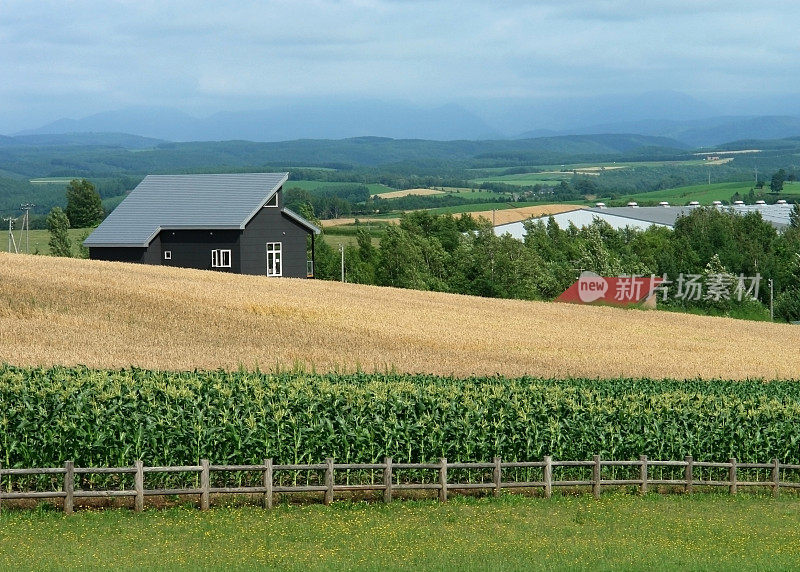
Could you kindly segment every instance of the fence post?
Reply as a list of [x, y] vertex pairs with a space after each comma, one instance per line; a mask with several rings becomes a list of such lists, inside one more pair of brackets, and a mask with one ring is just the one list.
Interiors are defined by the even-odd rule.
[[201, 496], [200, 501], [200, 509], [204, 511], [208, 510], [210, 505], [210, 471], [209, 467], [210, 463], [207, 459], [201, 459], [200, 464], [201, 468], [200, 479]]
[[600, 455], [594, 455], [593, 458], [594, 463], [593, 468], [593, 494], [595, 498], [600, 498], [601, 467]]
[[447, 502], [447, 458], [440, 458], [439, 479], [439, 483], [440, 487], [439, 494], [439, 498], [440, 502]]
[[144, 485], [143, 460], [136, 460], [134, 464], [136, 471], [134, 477], [135, 501], [135, 512], [142, 512], [144, 507]]
[[779, 495], [780, 481], [780, 471], [779, 460], [776, 458], [773, 459], [772, 475], [772, 479], [773, 483], [772, 486], [772, 490], [773, 496], [777, 497]]
[[74, 461], [66, 461], [64, 466], [65, 470], [63, 489], [65, 493], [63, 509], [65, 514], [69, 515], [73, 514], [74, 500]]
[[640, 495], [646, 495], [648, 491], [648, 461], [646, 455], [640, 455], [640, 478], [641, 482], [640, 489]]
[[384, 484], [383, 501], [386, 503], [390, 503], [392, 500], [392, 457], [384, 457], [383, 484]]
[[737, 475], [736, 458], [730, 458], [729, 461], [730, 465], [729, 476], [730, 485], [729, 490], [730, 495], [737, 495]]
[[326, 489], [324, 499], [324, 504], [327, 505], [331, 504], [333, 500], [334, 475], [333, 458], [326, 458], [325, 481], [325, 485]]
[[693, 483], [694, 479], [693, 472], [693, 458], [690, 454], [685, 457], [686, 466], [685, 469], [685, 492], [689, 494], [693, 494]]
[[265, 489], [263, 501], [264, 508], [269, 509], [273, 508], [273, 472], [272, 459], [269, 458], [264, 460], [263, 486]]
[[501, 493], [501, 461], [500, 457], [494, 457], [493, 460], [494, 467], [493, 468], [493, 480], [494, 484], [493, 495], [495, 497], [499, 497]]
[[546, 498], [551, 498], [552, 494], [552, 457], [548, 455], [544, 457], [544, 464], [545, 462], [544, 471], [544, 493]]
[[[2, 495], [3, 491], [2, 486], [2, 477], [0, 474], [0, 512], [2, 509]], [[2, 470], [2, 462], [0, 462], [0, 470]]]

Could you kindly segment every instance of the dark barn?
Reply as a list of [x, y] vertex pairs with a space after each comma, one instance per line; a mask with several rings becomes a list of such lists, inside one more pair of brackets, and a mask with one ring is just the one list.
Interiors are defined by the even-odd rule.
[[[84, 242], [92, 259], [129, 262], [214, 270], [257, 275], [295, 277], [313, 277], [313, 240], [321, 230], [304, 218], [283, 206], [282, 189], [289, 173], [249, 173], [242, 174], [149, 175], [122, 201]], [[308, 260], [307, 237], [312, 236], [312, 260]]]

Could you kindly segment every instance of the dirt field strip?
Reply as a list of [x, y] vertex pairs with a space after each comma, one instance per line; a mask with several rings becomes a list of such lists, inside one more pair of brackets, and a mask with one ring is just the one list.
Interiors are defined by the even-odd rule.
[[241, 276], [217, 272], [1, 253], [0, 258], [0, 361], [20, 365], [83, 364], [94, 367], [140, 367], [177, 370], [291, 367], [299, 363], [320, 371], [365, 369], [464, 375], [479, 374], [609, 377], [619, 376], [732, 378], [796, 378], [800, 369], [800, 337], [795, 326], [668, 313], [484, 298], [310, 280]]

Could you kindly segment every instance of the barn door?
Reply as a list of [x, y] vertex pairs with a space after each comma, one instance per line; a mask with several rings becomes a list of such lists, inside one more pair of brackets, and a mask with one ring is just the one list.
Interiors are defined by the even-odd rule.
[[282, 276], [282, 242], [272, 242], [266, 244], [267, 256], [267, 276]]

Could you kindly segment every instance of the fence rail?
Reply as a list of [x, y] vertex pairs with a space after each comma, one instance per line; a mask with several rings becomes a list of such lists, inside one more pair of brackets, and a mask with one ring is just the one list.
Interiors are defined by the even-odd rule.
[[[336, 492], [383, 491], [383, 502], [391, 502], [396, 491], [436, 490], [440, 501], [446, 502], [450, 490], [490, 490], [496, 497], [504, 489], [541, 489], [545, 497], [550, 497], [554, 487], [590, 487], [594, 496], [599, 497], [603, 487], [636, 486], [641, 494], [646, 494], [651, 486], [665, 485], [681, 487], [690, 494], [695, 486], [727, 487], [730, 494], [736, 494], [739, 487], [767, 487], [777, 496], [781, 489], [800, 489], [800, 465], [780, 463], [777, 458], [768, 463], [739, 463], [734, 457], [727, 462], [696, 461], [689, 455], [683, 461], [649, 460], [645, 455], [636, 460], [604, 460], [595, 455], [591, 461], [555, 460], [546, 455], [542, 461], [506, 462], [497, 457], [491, 462], [449, 462], [443, 457], [436, 463], [395, 463], [388, 457], [381, 463], [336, 463], [330, 457], [323, 463], [274, 465], [271, 458], [258, 465], [213, 465], [204, 458], [199, 465], [171, 466], [145, 466], [141, 460], [128, 467], [75, 467], [73, 461], [66, 461], [63, 467], [47, 468], [3, 468], [0, 464], [0, 485], [4, 477], [47, 475], [63, 475], [61, 490], [29, 491], [0, 490], [0, 509], [5, 499], [63, 499], [64, 514], [72, 514], [76, 499], [93, 498], [133, 497], [135, 511], [143, 510], [145, 497], [169, 495], [199, 495], [200, 510], [209, 509], [211, 494], [235, 494], [262, 495], [264, 508], [272, 508], [275, 493], [323, 493], [323, 502], [330, 505]], [[133, 474], [134, 486], [132, 490], [89, 490], [74, 487], [76, 476], [94, 474]], [[192, 473], [199, 475], [199, 487], [145, 489], [145, 474]], [[259, 486], [211, 487], [211, 472], [216, 473], [243, 472], [261, 474]], [[382, 478], [380, 483], [336, 483], [336, 471], [381, 471]], [[304, 472], [322, 472], [320, 484], [283, 484], [276, 477], [276, 472]], [[491, 479], [478, 482], [454, 482], [447, 477], [449, 470], [491, 470]], [[503, 469], [541, 469], [542, 479], [535, 481], [503, 481]], [[553, 479], [553, 470], [558, 468], [591, 469], [591, 479]], [[397, 470], [433, 471], [432, 482], [404, 482], [399, 479]], [[638, 469], [637, 478], [604, 478], [603, 468], [619, 468]], [[769, 471], [769, 478], [764, 480], [739, 480], [739, 469], [747, 471]], [[681, 478], [657, 478], [651, 469], [683, 469]], [[727, 478], [719, 479], [704, 478], [696, 473], [703, 469], [723, 469]], [[796, 480], [785, 480], [780, 477], [792, 471]]]

